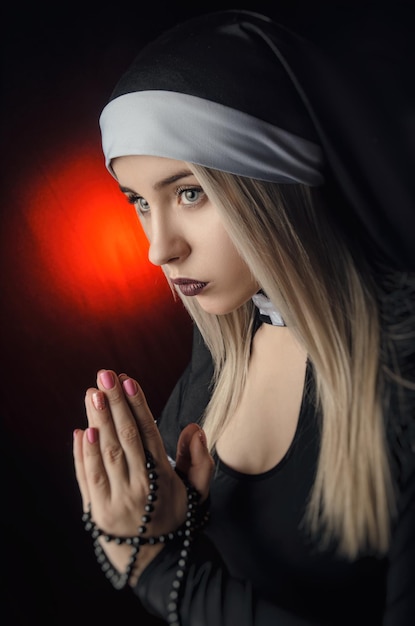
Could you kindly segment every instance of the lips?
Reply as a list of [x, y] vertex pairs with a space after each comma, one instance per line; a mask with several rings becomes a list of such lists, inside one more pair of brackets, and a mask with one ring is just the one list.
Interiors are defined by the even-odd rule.
[[208, 283], [192, 279], [184, 278], [179, 278], [175, 279], [172, 279], [173, 284], [174, 284], [179, 288], [183, 295], [188, 296], [195, 296], [201, 293], [201, 291], [205, 288]]

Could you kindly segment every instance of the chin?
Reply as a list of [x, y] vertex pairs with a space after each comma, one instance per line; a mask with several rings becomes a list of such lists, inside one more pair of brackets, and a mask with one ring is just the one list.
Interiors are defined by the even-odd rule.
[[249, 299], [245, 299], [241, 301], [231, 303], [229, 302], [225, 303], [213, 302], [202, 301], [202, 298], [198, 298], [198, 302], [201, 308], [207, 313], [212, 315], [221, 316], [226, 315], [233, 312], [237, 310], [246, 303]]

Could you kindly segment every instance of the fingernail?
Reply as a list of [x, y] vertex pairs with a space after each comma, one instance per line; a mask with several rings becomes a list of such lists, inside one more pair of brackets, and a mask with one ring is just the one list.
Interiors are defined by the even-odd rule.
[[73, 437], [75, 438], [77, 435], [79, 431], [79, 429], [75, 429], [73, 432]]
[[88, 442], [92, 444], [96, 442], [98, 438], [98, 433], [97, 429], [93, 428], [88, 428], [86, 431]]
[[114, 377], [112, 372], [110, 371], [104, 371], [100, 373], [100, 379], [105, 389], [112, 389], [115, 383]]
[[122, 385], [126, 392], [128, 396], [133, 396], [137, 393], [137, 389], [135, 381], [130, 378], [128, 378], [123, 381]]
[[92, 401], [94, 405], [94, 406], [97, 410], [101, 410], [105, 409], [106, 404], [105, 401], [105, 394], [101, 391], [97, 391], [92, 394]]

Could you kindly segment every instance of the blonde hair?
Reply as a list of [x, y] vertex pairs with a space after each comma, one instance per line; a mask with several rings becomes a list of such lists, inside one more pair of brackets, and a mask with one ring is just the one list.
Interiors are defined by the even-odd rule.
[[[341, 553], [353, 559], [364, 548], [383, 554], [388, 548], [393, 501], [381, 402], [380, 335], [377, 305], [369, 276], [363, 277], [342, 238], [338, 237], [327, 212], [312, 199], [316, 192], [302, 185], [278, 185], [240, 177], [194, 165], [190, 165], [211, 201], [221, 210], [229, 235], [261, 287], [279, 309], [286, 323], [307, 351], [313, 369], [320, 415], [321, 445], [317, 470], [305, 520], [313, 533], [320, 532], [324, 542], [336, 540]], [[215, 369], [212, 397], [204, 416], [204, 427], [212, 450], [241, 395], [248, 367], [253, 319], [253, 306], [251, 301], [229, 315], [217, 316], [206, 314], [193, 298], [182, 300], [198, 326], [213, 358]]]

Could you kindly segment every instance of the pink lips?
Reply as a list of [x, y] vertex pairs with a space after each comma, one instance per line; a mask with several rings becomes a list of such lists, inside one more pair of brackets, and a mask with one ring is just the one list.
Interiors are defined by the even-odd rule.
[[207, 283], [191, 279], [185, 278], [179, 278], [171, 280], [176, 285], [177, 285], [181, 292], [186, 296], [195, 296], [199, 294], [206, 287]]

